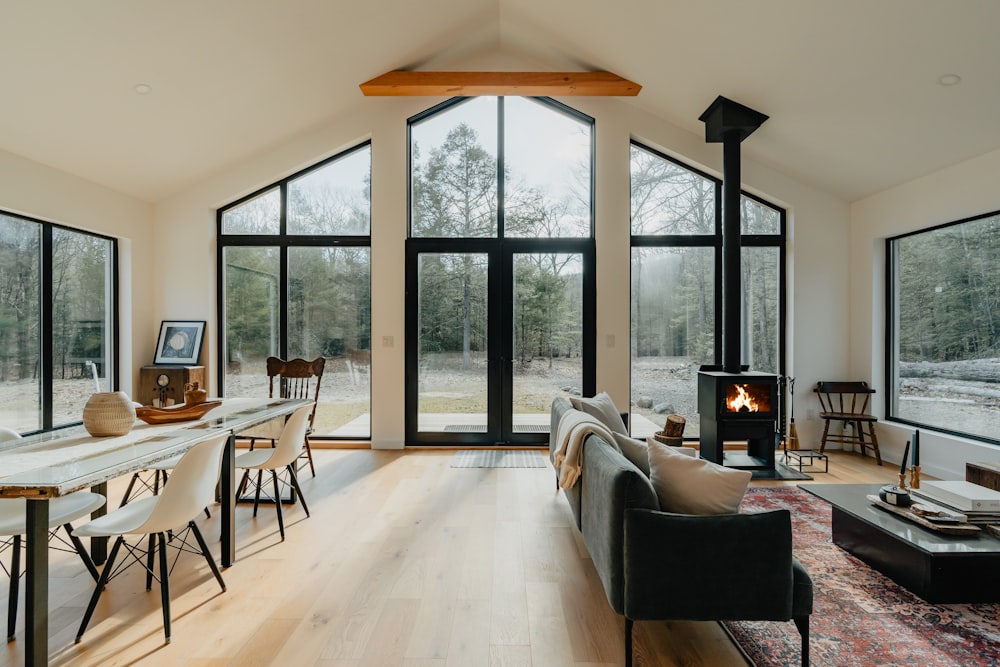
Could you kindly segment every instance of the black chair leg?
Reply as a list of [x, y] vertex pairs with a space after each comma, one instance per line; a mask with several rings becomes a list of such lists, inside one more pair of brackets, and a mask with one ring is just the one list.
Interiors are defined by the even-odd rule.
[[316, 474], [308, 435], [306, 437], [304, 443], [304, 447], [305, 453], [312, 476], [315, 478]]
[[73, 527], [69, 522], [62, 526], [70, 539], [79, 556], [90, 573], [95, 582], [99, 580], [99, 573], [89, 553], [86, 549], [81, 540], [73, 534]]
[[151, 533], [148, 537], [148, 544], [146, 570], [146, 589], [147, 591], [151, 590], [152, 580], [153, 576], [154, 558], [156, 547], [156, 534]]
[[809, 667], [809, 616], [800, 616], [793, 619], [801, 637], [801, 663], [802, 667]]
[[13, 543], [10, 572], [10, 580], [8, 604], [8, 623], [7, 642], [13, 642], [15, 638], [16, 617], [18, 609], [19, 591], [20, 563], [20, 556], [22, 536], [16, 534], [13, 538]]
[[100, 595], [105, 587], [112, 572], [115, 560], [124, 541], [124, 536], [119, 536], [113, 546], [87, 608], [74, 642], [79, 643], [95, 610]]
[[283, 542], [285, 538], [281, 505], [281, 500], [279, 482], [276, 470], [272, 470], [272, 480], [273, 482], [275, 503], [279, 528], [279, 532]]
[[262, 477], [262, 470], [258, 470], [256, 485], [255, 496], [253, 511], [253, 517], [256, 517], [259, 505], [260, 495], [261, 491]]
[[169, 577], [169, 566], [167, 554], [167, 542], [165, 533], [160, 533], [158, 541], [159, 543], [159, 566], [160, 578], [161, 600], [163, 614], [165, 639], [166, 643], [170, 643], [171, 639], [170, 614]]
[[192, 520], [189, 525], [210, 568], [220, 585], [224, 593], [227, 589], [225, 583], [212, 555], [207, 544], [204, 539], [202, 534], [195, 523]]
[[297, 479], [297, 475], [294, 464], [287, 466], [290, 477], [290, 481], [295, 491], [298, 495], [298, 497], [307, 516], [307, 517], [311, 516], [303, 494]]
[[127, 504], [130, 499], [134, 486], [136, 482], [139, 478], [140, 474], [139, 472], [134, 472], [120, 503], [120, 506]]
[[626, 617], [625, 620], [625, 667], [632, 667], [632, 640], [633, 620]]

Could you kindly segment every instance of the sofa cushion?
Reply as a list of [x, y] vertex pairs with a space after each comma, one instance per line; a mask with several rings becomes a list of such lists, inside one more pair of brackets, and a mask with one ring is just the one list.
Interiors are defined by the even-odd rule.
[[660, 503], [660, 510], [677, 513], [702, 515], [715, 514], [736, 514], [751, 478], [750, 471], [727, 468], [703, 459], [690, 457], [674, 451], [668, 446], [654, 440], [647, 443], [651, 481]]
[[627, 459], [648, 477], [650, 473], [649, 462], [649, 456], [647, 450], [647, 446], [645, 442], [619, 433], [613, 432], [616, 443], [618, 448]]
[[570, 397], [570, 401], [575, 409], [586, 412], [600, 421], [612, 432], [628, 435], [628, 431], [621, 416], [609, 395], [604, 391], [591, 398]]

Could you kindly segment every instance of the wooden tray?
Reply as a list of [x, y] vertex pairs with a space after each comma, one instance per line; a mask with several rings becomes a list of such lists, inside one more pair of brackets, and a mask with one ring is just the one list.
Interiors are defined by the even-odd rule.
[[166, 408], [144, 407], [136, 408], [136, 416], [148, 424], [162, 424], [200, 419], [211, 410], [221, 405], [222, 401], [210, 401], [191, 405], [183, 404]]
[[977, 533], [981, 530], [978, 526], [969, 523], [947, 524], [937, 524], [932, 522], [921, 516], [914, 513], [906, 508], [898, 507], [887, 503], [883, 501], [876, 495], [866, 495], [867, 499], [877, 506], [927, 528], [941, 533], [959, 535], [967, 535]]

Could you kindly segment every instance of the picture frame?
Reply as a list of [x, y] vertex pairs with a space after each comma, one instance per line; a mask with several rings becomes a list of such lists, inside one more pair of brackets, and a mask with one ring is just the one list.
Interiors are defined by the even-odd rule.
[[161, 323], [154, 359], [154, 364], [170, 365], [197, 365], [199, 361], [206, 321], [178, 320], [166, 320]]

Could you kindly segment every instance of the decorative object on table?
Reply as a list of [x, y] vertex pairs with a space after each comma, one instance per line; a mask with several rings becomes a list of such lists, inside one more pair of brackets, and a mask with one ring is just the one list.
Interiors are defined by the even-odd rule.
[[794, 390], [795, 378], [791, 377], [786, 379], [789, 390], [790, 416], [787, 443], [787, 449], [792, 450], [798, 450], [799, 446], [795, 421], [794, 418]]
[[910, 488], [915, 489], [920, 489], [920, 475], [919, 452], [919, 428], [914, 433], [912, 442], [913, 442], [911, 474], [911, 483]]
[[670, 446], [679, 447], [683, 446], [683, 434], [686, 423], [686, 419], [680, 415], [672, 414], [667, 416], [663, 429], [654, 433], [654, 439], [659, 442]]
[[162, 321], [153, 364], [194, 365], [198, 363], [202, 344], [205, 326], [205, 321]]
[[140, 370], [138, 390], [135, 396], [140, 403], [154, 407], [163, 408], [183, 402], [183, 392], [186, 384], [198, 382], [200, 387], [208, 389], [207, 380], [204, 366], [166, 365], [144, 365]]
[[191, 405], [183, 404], [167, 408], [143, 407], [135, 409], [135, 415], [141, 420], [149, 424], [162, 424], [196, 420], [202, 417], [214, 408], [222, 404], [222, 400], [203, 402]]
[[924, 527], [940, 533], [956, 535], [969, 535], [981, 532], [980, 527], [948, 516], [926, 515], [913, 511], [911, 507], [898, 506], [886, 502], [878, 496], [868, 494], [867, 499], [875, 505]]
[[907, 461], [910, 448], [910, 441], [907, 441], [900, 466], [899, 481], [898, 485], [885, 485], [880, 488], [878, 498], [883, 503], [896, 507], [909, 507], [913, 501], [906, 487], [906, 475]]
[[102, 392], [94, 393], [88, 400], [83, 410], [82, 422], [89, 434], [95, 437], [118, 436], [130, 433], [136, 418], [136, 410], [130, 398], [123, 392], [117, 392]]
[[193, 382], [185, 385], [184, 401], [187, 406], [203, 403], [207, 400], [207, 390], [200, 388], [198, 382]]

